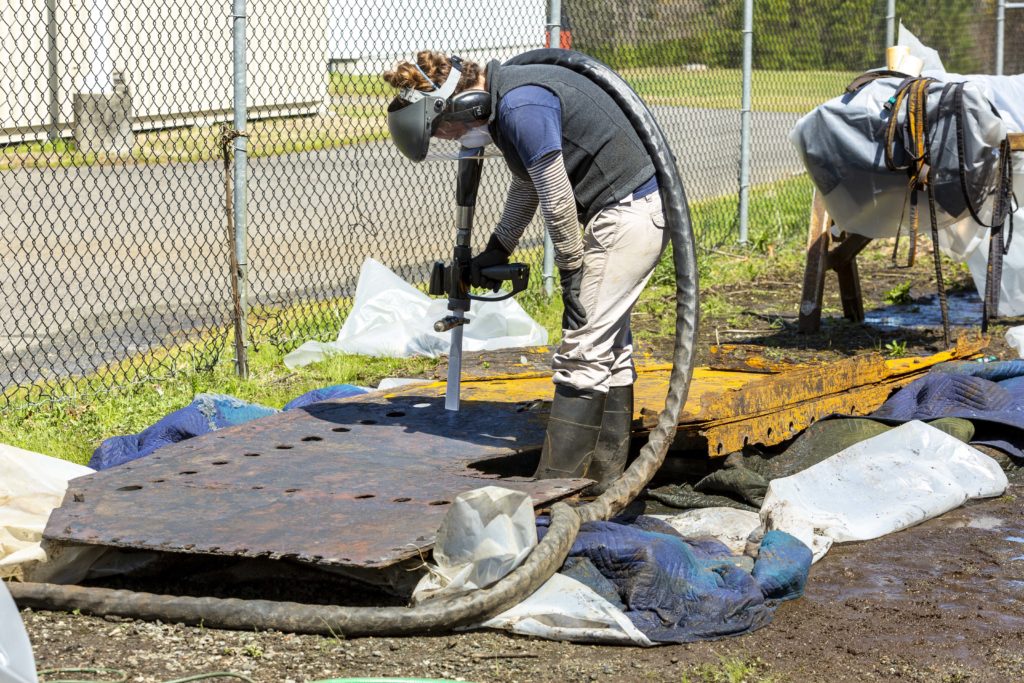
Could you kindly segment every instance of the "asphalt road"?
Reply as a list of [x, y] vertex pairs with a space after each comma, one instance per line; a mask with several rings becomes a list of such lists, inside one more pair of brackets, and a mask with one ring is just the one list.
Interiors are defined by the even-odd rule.
[[[224, 214], [223, 166], [217, 162], [189, 164], [101, 166], [0, 172], [0, 346], [0, 389], [46, 376], [65, 376], [94, 370], [105, 362], [185, 339], [200, 328], [223, 325], [228, 319], [230, 286]], [[387, 141], [251, 160], [249, 181], [250, 297], [254, 306], [273, 306], [352, 292], [361, 262], [373, 256], [408, 277], [425, 275], [423, 264], [450, 254], [454, 163], [446, 162], [409, 163]], [[673, 148], [691, 201], [736, 193], [739, 155], [739, 111], [663, 108], [655, 111]], [[753, 183], [785, 178], [803, 169], [785, 137], [797, 117], [792, 114], [754, 113]], [[499, 215], [505, 182], [503, 164], [487, 162], [476, 222], [481, 244]], [[696, 226], [725, 236], [732, 226]], [[536, 224], [529, 237], [536, 242], [542, 233]]]

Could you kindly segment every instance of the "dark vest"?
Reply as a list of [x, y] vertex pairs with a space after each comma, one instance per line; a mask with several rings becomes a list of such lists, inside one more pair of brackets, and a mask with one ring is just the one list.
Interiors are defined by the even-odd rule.
[[502, 97], [514, 88], [525, 85], [533, 85], [546, 88], [559, 97], [561, 108], [563, 158], [574, 192], [581, 222], [585, 224], [601, 209], [625, 198], [654, 174], [654, 167], [638, 136], [622, 111], [610, 96], [584, 76], [558, 65], [504, 65], [492, 60], [487, 67], [487, 86], [492, 98], [492, 117], [489, 128], [494, 143], [502, 153], [512, 173], [521, 178], [530, 180], [525, 167], [511, 142], [503, 137], [501, 121], [496, 119]]

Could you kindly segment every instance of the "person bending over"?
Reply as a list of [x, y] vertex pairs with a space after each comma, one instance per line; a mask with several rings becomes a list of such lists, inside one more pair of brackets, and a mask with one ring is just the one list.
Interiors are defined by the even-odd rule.
[[431, 137], [461, 141], [465, 147], [479, 147], [491, 141], [502, 154], [512, 176], [502, 214], [484, 250], [471, 261], [471, 285], [496, 289], [498, 284], [480, 275], [483, 268], [507, 263], [538, 206], [554, 247], [564, 305], [562, 341], [553, 359], [554, 398], [536, 478], [588, 477], [597, 481], [593, 493], [603, 492], [623, 471], [629, 450], [635, 378], [629, 315], [669, 240], [651, 158], [625, 115], [608, 94], [584, 76], [558, 65], [505, 65], [493, 60], [485, 66], [432, 51], [421, 51], [414, 62], [401, 62], [382, 77], [400, 91], [388, 108], [393, 144], [416, 162], [426, 157]]

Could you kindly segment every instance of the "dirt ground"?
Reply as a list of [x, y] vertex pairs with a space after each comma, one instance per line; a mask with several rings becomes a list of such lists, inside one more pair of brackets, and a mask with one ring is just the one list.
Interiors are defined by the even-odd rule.
[[[960, 682], [1024, 680], [1024, 486], [1012, 486], [1003, 497], [973, 503], [917, 527], [870, 542], [835, 546], [811, 571], [804, 598], [780, 605], [770, 626], [744, 636], [712, 642], [642, 649], [557, 643], [487, 632], [405, 639], [346, 639], [267, 632], [235, 632], [62, 613], [22, 612], [40, 667], [109, 667], [126, 671], [131, 682], [164, 681], [204, 672], [235, 671], [259, 681], [300, 681], [359, 676], [402, 676], [474, 681], [797, 681], [891, 680]], [[903, 322], [924, 321], [921, 329], [854, 324], [827, 316], [820, 334], [800, 335], [795, 331], [799, 289], [791, 271], [769, 279], [720, 287], [717, 292], [735, 304], [727, 316], [706, 315], [702, 321], [699, 357], [706, 358], [710, 343], [762, 344], [778, 357], [825, 361], [861, 352], [928, 354], [942, 346], [936, 310], [924, 298], [933, 292], [930, 258], [922, 252], [914, 269], [892, 271], [884, 244], [870, 247], [860, 260], [865, 307], [875, 319], [888, 291], [909, 282], [912, 301], [896, 313]], [[1003, 326], [1024, 323], [1018, 318], [997, 325], [989, 354], [1011, 358], [1002, 338]], [[501, 354], [474, 357], [467, 368], [497, 369]], [[837, 289], [833, 278], [827, 288], [826, 316], [838, 314]], [[974, 291], [963, 271], [952, 272], [950, 290]], [[975, 326], [980, 309], [967, 302], [956, 314]], [[655, 357], [664, 357], [668, 343], [655, 341], [643, 345]]]

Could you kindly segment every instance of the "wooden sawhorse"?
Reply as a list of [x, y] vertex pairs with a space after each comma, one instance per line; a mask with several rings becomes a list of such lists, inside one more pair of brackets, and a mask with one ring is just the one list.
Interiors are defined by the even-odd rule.
[[837, 273], [844, 316], [854, 322], [864, 322], [863, 300], [856, 261], [856, 257], [872, 239], [858, 235], [844, 235], [841, 240], [833, 236], [831, 228], [833, 223], [819, 194], [815, 191], [812, 205], [807, 250], [807, 258], [799, 314], [799, 332], [804, 333], [814, 333], [820, 330], [821, 313], [826, 273], [832, 269]]
[[[864, 236], [843, 234], [841, 238], [834, 237], [831, 229], [833, 223], [819, 194], [815, 191], [811, 212], [807, 251], [807, 258], [799, 314], [799, 332], [804, 333], [814, 333], [820, 330], [821, 313], [825, 279], [828, 270], [835, 270], [837, 274], [844, 316], [854, 322], [864, 322], [863, 300], [856, 261], [856, 257], [872, 240]], [[1007, 136], [1010, 152], [1024, 152], [1024, 133], [1012, 133]]]

